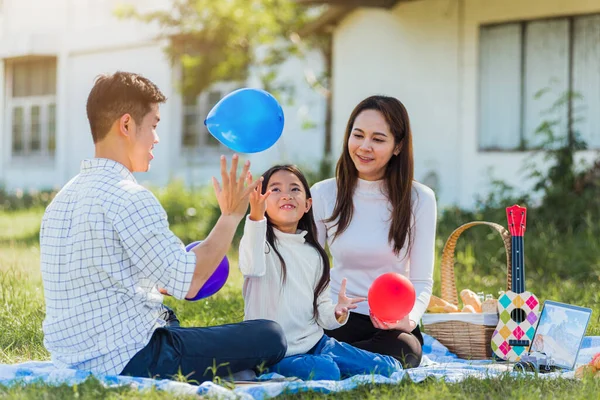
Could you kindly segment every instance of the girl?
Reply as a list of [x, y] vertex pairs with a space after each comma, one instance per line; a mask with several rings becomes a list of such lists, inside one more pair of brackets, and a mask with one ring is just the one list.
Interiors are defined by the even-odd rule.
[[330, 336], [365, 350], [393, 356], [408, 368], [418, 366], [421, 360], [423, 340], [418, 324], [428, 304], [432, 292], [436, 217], [436, 202], [433, 190], [413, 180], [414, 167], [411, 130], [407, 111], [400, 101], [392, 97], [372, 96], [359, 103], [352, 112], [346, 128], [343, 151], [337, 163], [336, 178], [317, 183], [313, 188], [315, 217], [320, 245], [328, 243], [334, 262], [331, 279], [332, 296], [345, 291], [344, 277], [348, 277], [348, 285], [352, 296], [366, 296], [374, 279], [386, 272], [396, 272], [407, 276], [414, 285], [417, 297], [416, 303], [409, 315], [400, 321], [385, 324], [370, 315], [367, 303], [360, 304], [350, 315], [348, 323], [343, 327], [327, 332]]
[[244, 276], [243, 294], [245, 302], [245, 320], [266, 319], [278, 322], [282, 327], [288, 343], [287, 357], [270, 369], [284, 376], [296, 376], [302, 379], [338, 379], [356, 374], [377, 373], [388, 375], [402, 367], [393, 357], [374, 354], [337, 341], [324, 335], [324, 329], [334, 329], [346, 324], [349, 310], [354, 309], [364, 298], [348, 298], [345, 293], [345, 279], [341, 283], [336, 305], [330, 298], [329, 287], [329, 260], [322, 246], [317, 243], [316, 228], [311, 206], [312, 202], [309, 186], [304, 176], [294, 165], [274, 166], [264, 173], [262, 182], [250, 196], [250, 213], [247, 217], [241, 242], [239, 256], [240, 269]]

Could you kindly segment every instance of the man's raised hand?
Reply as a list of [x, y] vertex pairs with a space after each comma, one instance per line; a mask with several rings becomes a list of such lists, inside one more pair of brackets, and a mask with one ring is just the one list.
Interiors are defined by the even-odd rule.
[[245, 162], [240, 176], [238, 179], [237, 171], [239, 157], [235, 153], [232, 158], [232, 163], [229, 172], [227, 172], [227, 161], [225, 156], [221, 156], [220, 162], [221, 166], [221, 177], [222, 183], [220, 184], [216, 178], [212, 178], [214, 188], [217, 199], [222, 215], [235, 217], [241, 220], [244, 216], [248, 208], [250, 194], [257, 186], [260, 180], [252, 182], [249, 170], [250, 164], [249, 160]]

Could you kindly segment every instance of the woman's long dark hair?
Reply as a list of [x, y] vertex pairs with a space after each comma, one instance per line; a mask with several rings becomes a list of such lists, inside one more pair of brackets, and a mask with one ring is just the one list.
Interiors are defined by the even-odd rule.
[[[321, 277], [314, 291], [313, 306], [313, 316], [316, 321], [318, 314], [317, 300], [329, 283], [330, 279], [330, 264], [329, 259], [324, 249], [317, 241], [317, 231], [312, 208], [308, 212], [303, 215], [298, 224], [298, 229], [307, 231], [305, 238], [306, 243], [315, 248], [319, 253], [322, 259], [322, 270]], [[263, 175], [262, 192], [263, 195], [267, 190], [269, 181], [272, 175], [279, 171], [287, 171], [292, 173], [298, 177], [305, 191], [307, 199], [312, 198], [309, 185], [305, 177], [299, 169], [293, 165], [277, 165], [267, 170]], [[275, 252], [281, 262], [282, 274], [282, 283], [285, 283], [287, 274], [286, 263], [277, 248], [276, 241], [276, 237], [274, 233], [274, 226], [267, 212], [266, 214], [267, 224], [267, 232], [266, 239], [269, 245]]]
[[337, 187], [337, 196], [335, 205], [332, 215], [326, 222], [334, 222], [337, 229], [334, 235], [334, 239], [347, 229], [352, 219], [354, 210], [353, 201], [353, 196], [358, 180], [358, 172], [349, 153], [348, 143], [355, 120], [360, 113], [366, 110], [375, 110], [381, 113], [386, 121], [394, 137], [395, 146], [400, 146], [400, 151], [398, 155], [393, 155], [387, 164], [384, 177], [387, 194], [392, 206], [392, 213], [388, 239], [393, 246], [395, 254], [398, 256], [406, 241], [410, 250], [412, 239], [411, 214], [411, 194], [414, 175], [414, 165], [411, 128], [407, 111], [403, 104], [395, 98], [384, 96], [371, 96], [359, 103], [352, 112], [347, 124], [344, 138], [343, 151], [337, 163], [336, 169]]

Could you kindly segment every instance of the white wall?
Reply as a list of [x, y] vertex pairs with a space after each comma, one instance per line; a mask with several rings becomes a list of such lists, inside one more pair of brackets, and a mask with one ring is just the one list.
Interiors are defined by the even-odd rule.
[[[347, 119], [353, 107], [362, 99], [373, 94], [383, 94], [395, 96], [405, 104], [410, 115], [414, 139], [416, 180], [421, 180], [433, 170], [440, 176], [437, 194], [441, 204], [459, 204], [472, 207], [476, 195], [483, 195], [490, 189], [487, 171], [491, 168], [495, 176], [519, 187], [523, 177], [520, 171], [523, 163], [531, 154], [518, 152], [510, 153], [479, 152], [477, 148], [478, 82], [478, 46], [479, 26], [486, 23], [596, 12], [600, 12], [600, 2], [596, 0], [495, 0], [418, 0], [400, 3], [392, 11], [373, 9], [360, 9], [344, 19], [335, 31], [333, 84], [334, 96], [334, 139], [339, 152]], [[582, 154], [589, 158], [593, 154]]]
[[60, 46], [61, 37], [60, 33], [66, 25], [66, 7], [69, 0], [53, 0], [49, 1], [31, 0], [4, 0], [3, 11], [3, 22], [0, 26], [0, 58], [12, 57], [37, 54], [55, 54]]

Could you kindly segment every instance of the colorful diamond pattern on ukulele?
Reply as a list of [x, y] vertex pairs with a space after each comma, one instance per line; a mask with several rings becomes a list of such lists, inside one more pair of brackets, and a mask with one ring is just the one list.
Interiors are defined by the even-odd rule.
[[538, 318], [536, 314], [533, 311], [529, 313], [527, 317], [527, 321], [532, 325], [536, 322]]
[[536, 329], [535, 326], [533, 326], [529, 328], [527, 332], [527, 337], [531, 339], [529, 340], [533, 340], [533, 339], [535, 332]]
[[505, 294], [503, 294], [498, 301], [500, 301], [499, 302], [503, 308], [507, 308], [512, 302], [510, 298]]
[[525, 333], [518, 325], [514, 331], [513, 329], [513, 334], [519, 341], [525, 334]]
[[515, 346], [511, 348], [511, 349], [519, 356], [529, 347]]
[[504, 326], [501, 330], [500, 328], [499, 334], [505, 339], [506, 339], [510, 336], [511, 332], [511, 330], [506, 326]]
[[499, 350], [505, 355], [509, 352], [511, 348], [508, 343], [509, 342], [504, 341], [499, 347]]
[[505, 309], [500, 315], [500, 319], [505, 325], [510, 319], [510, 315]]
[[515, 298], [512, 303], [516, 308], [521, 308], [525, 303], [525, 301], [519, 296]]
[[532, 294], [526, 302], [526, 303], [529, 307], [529, 308], [533, 310], [539, 303], [537, 299]]

